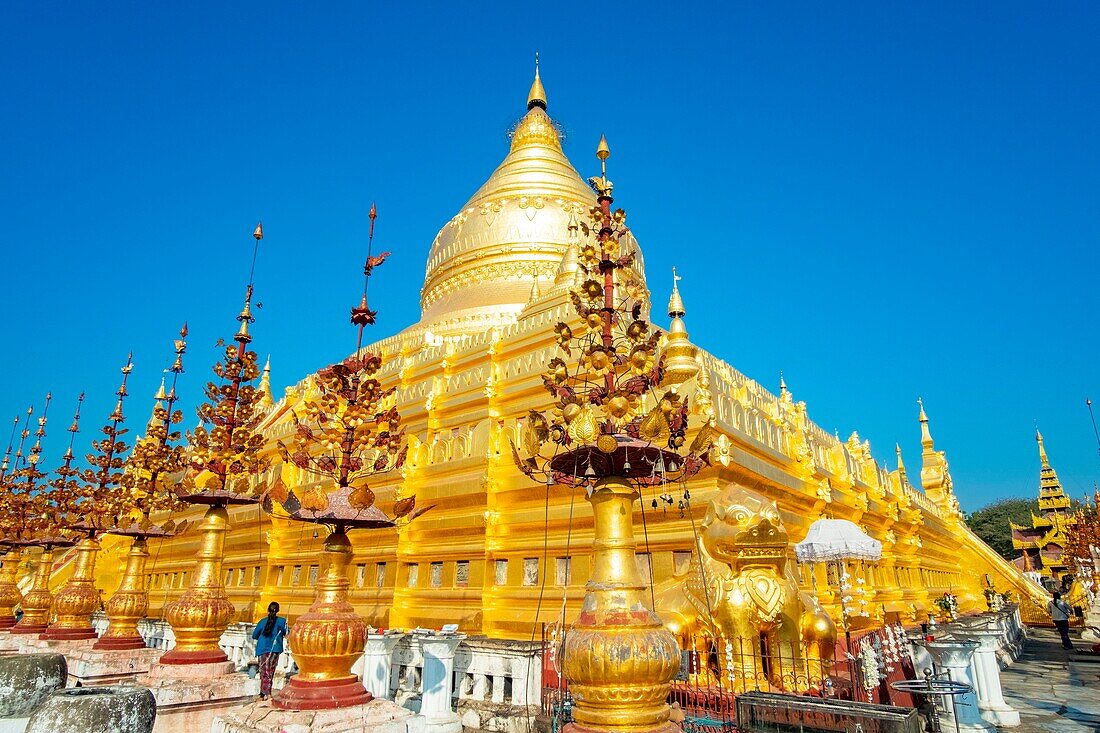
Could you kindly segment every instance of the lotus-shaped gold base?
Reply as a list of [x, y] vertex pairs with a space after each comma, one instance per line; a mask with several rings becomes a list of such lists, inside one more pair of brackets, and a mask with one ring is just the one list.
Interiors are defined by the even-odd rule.
[[0, 569], [0, 630], [9, 629], [16, 624], [14, 613], [14, 608], [21, 603], [22, 597], [17, 584], [17, 572], [23, 555], [19, 549], [10, 549], [3, 559], [3, 565]]
[[649, 595], [637, 572], [633, 526], [633, 505], [639, 493], [621, 478], [607, 477], [596, 484], [589, 498], [594, 514], [593, 568], [580, 615], [567, 635], [563, 652], [564, 673], [575, 701], [573, 730], [624, 733], [679, 730], [669, 719], [668, 697], [671, 682], [680, 667], [679, 647], [673, 634], [664, 628], [655, 613], [649, 609]]
[[91, 615], [100, 608], [100, 596], [94, 584], [95, 561], [101, 545], [95, 538], [85, 538], [78, 543], [72, 576], [54, 597], [53, 610], [57, 618], [46, 630], [44, 638], [52, 640], [71, 640], [92, 639], [96, 637], [96, 633], [91, 623]]
[[146, 643], [137, 630], [137, 624], [145, 615], [148, 609], [149, 601], [145, 568], [148, 557], [147, 542], [143, 537], [134, 538], [127, 560], [126, 570], [118, 590], [107, 602], [106, 607], [109, 624], [107, 629], [93, 648], [101, 650], [121, 650], [145, 648]]
[[222, 570], [225, 536], [229, 528], [228, 514], [224, 507], [212, 506], [198, 526], [202, 536], [197, 565], [188, 589], [180, 599], [168, 605], [165, 615], [175, 634], [176, 646], [160, 658], [161, 664], [194, 664], [224, 662], [229, 658], [220, 648], [219, 641], [233, 616], [234, 608], [225, 591]]
[[53, 563], [53, 551], [49, 549], [44, 549], [39, 558], [31, 591], [24, 596], [21, 605], [23, 616], [11, 629], [11, 633], [28, 634], [39, 634], [45, 631], [49, 622], [53, 603], [53, 596], [49, 590], [49, 580]]
[[288, 633], [288, 641], [300, 671], [273, 699], [274, 706], [286, 709], [317, 709], [345, 707], [369, 702], [372, 698], [351, 670], [352, 665], [362, 655], [366, 639], [366, 624], [347, 599], [349, 584], [347, 569], [352, 557], [352, 548], [347, 536], [341, 530], [328, 536], [324, 545], [325, 570], [316, 587], [315, 598], [308, 612], [297, 619]]

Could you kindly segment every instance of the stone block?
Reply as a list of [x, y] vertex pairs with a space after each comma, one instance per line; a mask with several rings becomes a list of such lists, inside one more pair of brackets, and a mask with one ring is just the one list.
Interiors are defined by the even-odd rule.
[[234, 673], [232, 662], [206, 664], [178, 665], [153, 664], [148, 675], [137, 677], [137, 682], [151, 691], [157, 703], [157, 719], [154, 733], [195, 733], [208, 731], [217, 716], [248, 704], [259, 692], [259, 681], [241, 673]]
[[105, 733], [152, 733], [157, 715], [156, 704], [149, 690], [136, 686], [125, 685], [67, 689], [54, 692], [31, 715], [26, 728], [26, 733], [57, 733], [61, 731]]
[[55, 691], [65, 687], [67, 675], [67, 666], [65, 657], [59, 654], [37, 654], [15, 655], [0, 658], [0, 719], [13, 719], [26, 718]]
[[109, 651], [90, 649], [76, 651], [68, 654], [70, 680], [74, 683], [79, 682], [81, 686], [90, 686], [110, 684], [131, 680], [136, 676], [148, 673], [164, 652], [159, 649], [147, 649]]
[[218, 716], [210, 729], [212, 733], [414, 733], [416, 719], [411, 712], [390, 701], [376, 699], [367, 704], [328, 710], [302, 711], [280, 710], [272, 707], [266, 702], [256, 702]]

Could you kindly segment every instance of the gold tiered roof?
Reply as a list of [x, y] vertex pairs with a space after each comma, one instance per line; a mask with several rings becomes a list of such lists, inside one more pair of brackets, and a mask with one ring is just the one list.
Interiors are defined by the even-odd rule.
[[1058, 579], [1068, 568], [1062, 558], [1063, 550], [1067, 540], [1067, 530], [1073, 519], [1070, 513], [1071, 499], [1066, 495], [1055, 470], [1050, 463], [1042, 434], [1036, 429], [1036, 436], [1041, 464], [1040, 473], [1040, 488], [1038, 502], [1039, 514], [1032, 513], [1032, 526], [1010, 524], [1013, 546], [1023, 552], [1025, 562], [1043, 575]]
[[569, 221], [594, 207], [597, 198], [564, 155], [560, 133], [546, 110], [546, 93], [537, 71], [527, 101], [528, 110], [512, 133], [509, 153], [484, 184], [436, 236], [429, 255], [421, 296], [422, 318], [418, 325], [441, 337], [481, 333], [494, 326], [512, 323], [531, 299], [533, 278], [550, 287], [568, 248]]

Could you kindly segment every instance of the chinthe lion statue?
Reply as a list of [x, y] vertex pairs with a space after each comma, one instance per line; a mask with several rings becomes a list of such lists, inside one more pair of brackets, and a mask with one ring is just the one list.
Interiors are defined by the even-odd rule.
[[755, 493], [732, 484], [713, 498], [703, 521], [688, 571], [665, 584], [655, 602], [659, 613], [673, 633], [687, 634], [697, 640], [697, 672], [706, 668], [721, 675], [723, 686], [730, 685], [735, 693], [758, 688], [797, 691], [817, 689], [827, 675], [836, 641], [836, 627], [830, 616], [811, 595], [801, 591], [788, 560], [789, 539], [775, 503]]

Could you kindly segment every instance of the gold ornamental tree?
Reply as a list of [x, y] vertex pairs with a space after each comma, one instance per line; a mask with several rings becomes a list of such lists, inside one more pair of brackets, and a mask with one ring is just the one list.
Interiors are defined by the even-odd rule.
[[612, 185], [606, 178], [607, 142], [602, 138], [596, 153], [602, 164], [602, 175], [588, 180], [599, 196], [588, 223], [578, 224], [582, 237], [578, 259], [580, 274], [571, 296], [580, 324], [558, 323], [556, 331], [561, 354], [550, 361], [543, 380], [556, 405], [552, 412], [530, 412], [513, 455], [519, 468], [530, 477], [549, 485], [584, 488], [594, 516], [593, 567], [581, 612], [565, 637], [562, 663], [575, 703], [575, 730], [629, 732], [679, 730], [670, 720], [666, 698], [680, 662], [678, 643], [649, 606], [650, 598], [636, 568], [633, 511], [641, 489], [681, 481], [697, 473], [706, 463], [713, 428], [704, 426], [689, 448], [685, 448], [689, 405], [674, 389], [661, 389], [665, 359], [659, 352], [660, 335], [645, 318], [648, 293], [634, 267], [633, 241], [622, 209], [611, 211]]
[[[54, 611], [56, 619], [45, 632], [44, 638], [52, 640], [79, 640], [96, 638], [90, 617], [100, 608], [100, 597], [95, 585], [95, 564], [100, 545], [97, 536], [113, 525], [124, 503], [117, 489], [124, 461], [123, 456], [128, 447], [120, 438], [128, 432], [124, 425], [123, 403], [127, 395], [127, 381], [133, 367], [130, 357], [121, 371], [123, 375], [115, 407], [101, 431], [103, 437], [91, 442], [96, 453], [86, 455], [90, 467], [80, 471], [72, 467], [73, 454], [71, 443], [62, 466], [59, 470], [51, 492], [60, 512], [60, 521], [75, 534], [83, 536], [77, 544], [73, 573], [54, 598]], [[79, 407], [71, 429], [73, 436], [78, 430]]]
[[[17, 415], [14, 419], [9, 442], [2, 461], [0, 461], [0, 546], [4, 551], [3, 561], [0, 565], [0, 630], [9, 630], [16, 622], [14, 610], [22, 600], [22, 594], [18, 587], [18, 573], [23, 558], [22, 547], [14, 542], [24, 523], [21, 519], [21, 496], [14, 491], [15, 487], [12, 480], [12, 450], [20, 419]], [[30, 433], [24, 430], [22, 441]], [[18, 455], [21, 455], [22, 447], [21, 442]]]
[[[56, 501], [55, 492], [47, 489], [46, 474], [38, 468], [43, 450], [42, 441], [46, 434], [49, 407], [52, 397], [48, 392], [42, 414], [38, 417], [34, 443], [25, 458], [20, 460], [14, 473], [9, 510], [14, 513], [11, 541], [16, 546], [41, 548], [31, 589], [23, 598], [21, 605], [23, 616], [11, 629], [11, 633], [24, 634], [42, 634], [49, 625], [54, 598], [48, 587], [53, 565], [54, 549], [68, 547], [77, 543], [62, 526], [62, 508]], [[77, 428], [75, 419], [70, 431], [75, 434]], [[23, 440], [28, 436], [28, 428], [24, 427]], [[28, 409], [28, 425], [32, 413]], [[71, 464], [71, 457], [65, 464]]]
[[152, 414], [143, 437], [137, 440], [124, 468], [120, 481], [124, 503], [115, 524], [107, 533], [133, 538], [123, 577], [117, 590], [105, 605], [109, 626], [92, 648], [109, 651], [143, 649], [146, 645], [137, 628], [138, 623], [145, 615], [149, 606], [148, 585], [145, 569], [149, 554], [147, 540], [168, 538], [184, 530], [188, 522], [175, 522], [170, 515], [184, 506], [175, 493], [172, 481], [187, 465], [185, 449], [178, 442], [182, 434], [174, 427], [182, 421], [183, 415], [175, 406], [178, 400], [177, 381], [183, 370], [183, 356], [186, 350], [187, 327], [185, 323], [174, 343], [175, 359], [168, 371], [172, 375], [170, 388], [166, 393], [163, 380], [156, 396]]
[[[268, 465], [260, 455], [264, 440], [257, 430], [263, 415], [257, 407], [262, 393], [253, 384], [260, 374], [256, 353], [247, 347], [253, 341], [248, 327], [256, 320], [252, 314], [253, 283], [251, 275], [243, 307], [237, 319], [241, 325], [233, 338], [235, 345], [226, 345], [224, 358], [212, 367], [219, 382], [209, 382], [204, 389], [207, 400], [197, 410], [202, 424], [187, 435], [189, 444], [189, 469], [176, 489], [178, 498], [186, 503], [209, 506], [198, 527], [202, 535], [197, 563], [187, 590], [180, 598], [166, 606], [166, 617], [176, 637], [176, 646], [160, 658], [160, 664], [194, 664], [225, 663], [228, 659], [218, 643], [232, 618], [235, 610], [226, 593], [222, 571], [225, 537], [230, 528], [227, 506], [257, 503], [260, 494], [252, 479]], [[262, 227], [258, 225], [253, 233], [256, 250], [263, 237]]]
[[348, 566], [353, 555], [348, 530], [392, 527], [416, 517], [415, 496], [397, 500], [394, 505], [392, 518], [376, 506], [376, 497], [369, 485], [370, 478], [401, 468], [407, 451], [395, 401], [395, 388], [384, 389], [375, 376], [383, 360], [362, 348], [364, 328], [375, 322], [376, 312], [368, 309], [366, 284], [372, 272], [390, 253], [370, 256], [376, 210], [372, 204], [364, 289], [360, 304], [351, 311], [351, 321], [358, 333], [355, 354], [317, 373], [317, 397], [305, 401], [301, 415], [295, 415], [297, 432], [292, 446], [280, 446], [284, 463], [293, 464], [315, 479], [308, 484], [289, 488], [279, 479], [264, 499], [264, 510], [277, 516], [324, 525], [330, 530], [324, 544], [323, 568], [310, 609], [294, 622], [287, 637], [300, 671], [272, 698], [275, 707], [300, 710], [347, 707], [368, 702], [372, 699], [350, 667], [362, 654], [366, 638], [366, 625], [348, 600]]

